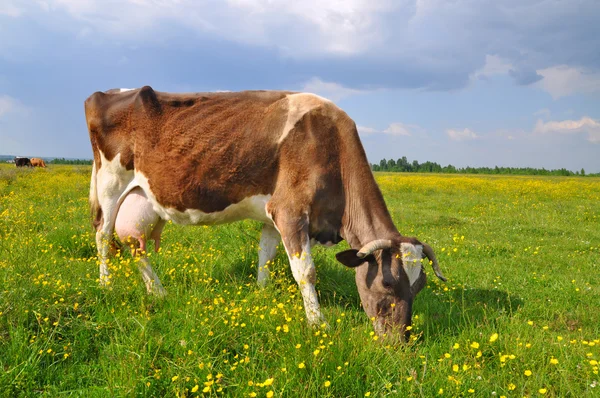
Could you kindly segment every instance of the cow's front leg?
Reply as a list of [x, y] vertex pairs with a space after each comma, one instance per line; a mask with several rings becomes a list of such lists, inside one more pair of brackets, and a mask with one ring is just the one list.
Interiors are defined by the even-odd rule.
[[288, 255], [292, 272], [301, 292], [303, 298], [306, 315], [309, 324], [313, 326], [317, 326], [327, 322], [321, 312], [315, 287], [316, 279], [316, 269], [310, 251], [310, 245], [305, 245], [301, 251], [292, 253], [288, 250]]
[[280, 218], [275, 221], [281, 235], [289, 259], [292, 272], [302, 295], [308, 323], [313, 326], [317, 326], [327, 322], [321, 312], [315, 287], [316, 279], [316, 269], [311, 255], [307, 216], [293, 218]]
[[270, 278], [269, 263], [275, 258], [276, 254], [277, 246], [281, 238], [274, 226], [266, 224], [262, 227], [262, 231], [259, 246], [259, 252], [258, 254], [259, 258], [257, 278], [258, 286], [265, 287]]

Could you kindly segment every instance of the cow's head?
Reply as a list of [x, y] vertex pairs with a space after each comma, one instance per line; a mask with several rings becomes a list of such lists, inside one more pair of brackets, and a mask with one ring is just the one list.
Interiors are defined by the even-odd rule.
[[341, 263], [349, 267], [356, 268], [356, 282], [362, 304], [368, 316], [373, 320], [374, 327], [378, 334], [400, 335], [407, 339], [410, 335], [410, 329], [412, 314], [412, 305], [414, 297], [425, 286], [426, 280], [422, 260], [426, 262], [431, 261], [433, 270], [438, 278], [445, 281], [432, 248], [428, 245], [420, 242], [416, 238], [400, 237], [393, 240], [375, 240], [365, 245], [359, 250], [351, 249], [339, 253], [335, 256]]

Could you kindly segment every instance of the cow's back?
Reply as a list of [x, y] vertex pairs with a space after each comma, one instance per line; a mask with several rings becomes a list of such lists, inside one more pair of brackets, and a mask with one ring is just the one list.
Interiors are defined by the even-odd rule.
[[135, 169], [136, 178], [147, 183], [152, 198], [163, 206], [181, 211], [195, 209], [206, 213], [217, 212], [248, 197], [272, 194], [277, 176], [279, 140], [287, 120], [287, 92], [255, 91], [236, 93], [212, 93], [172, 94], [156, 92], [148, 86], [141, 89], [121, 92], [94, 93], [86, 102], [86, 115], [96, 163], [101, 167], [102, 158], [111, 161], [118, 156], [122, 167], [129, 170]]

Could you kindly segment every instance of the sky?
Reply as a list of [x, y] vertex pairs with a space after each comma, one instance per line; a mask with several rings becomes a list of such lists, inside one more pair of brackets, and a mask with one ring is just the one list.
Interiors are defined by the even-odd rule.
[[500, 166], [600, 171], [600, 2], [596, 0], [328, 0], [196, 0], [0, 0], [0, 154], [47, 157], [92, 158], [82, 102], [95, 91], [151, 85], [157, 91], [187, 92], [229, 90], [268, 89], [312, 92], [333, 100], [355, 120], [370, 162], [377, 163], [383, 158], [429, 161], [461, 167]]

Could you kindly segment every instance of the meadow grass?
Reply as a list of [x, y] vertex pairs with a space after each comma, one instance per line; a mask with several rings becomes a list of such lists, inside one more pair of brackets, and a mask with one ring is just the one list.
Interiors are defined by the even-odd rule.
[[163, 300], [147, 295], [133, 258], [128, 253], [111, 260], [112, 279], [109, 288], [99, 288], [95, 246], [87, 206], [90, 166], [50, 166], [46, 169], [21, 169], [2, 164], [0, 174], [0, 396], [195, 396], [204, 395], [276, 397], [443, 396], [599, 396], [598, 362], [600, 358], [600, 178], [482, 176], [382, 173], [375, 174], [399, 231], [431, 243], [450, 282], [442, 284], [428, 268], [429, 284], [415, 300], [413, 338], [408, 344], [391, 346], [377, 337], [360, 305], [353, 272], [335, 261], [334, 254], [348, 247], [343, 243], [334, 248], [314, 248], [320, 298], [330, 328], [308, 328], [300, 296], [281, 245], [272, 268], [273, 281], [265, 290], [256, 286], [256, 265], [260, 224], [250, 221], [215, 227], [166, 226], [161, 251], [150, 258], [169, 295]]

